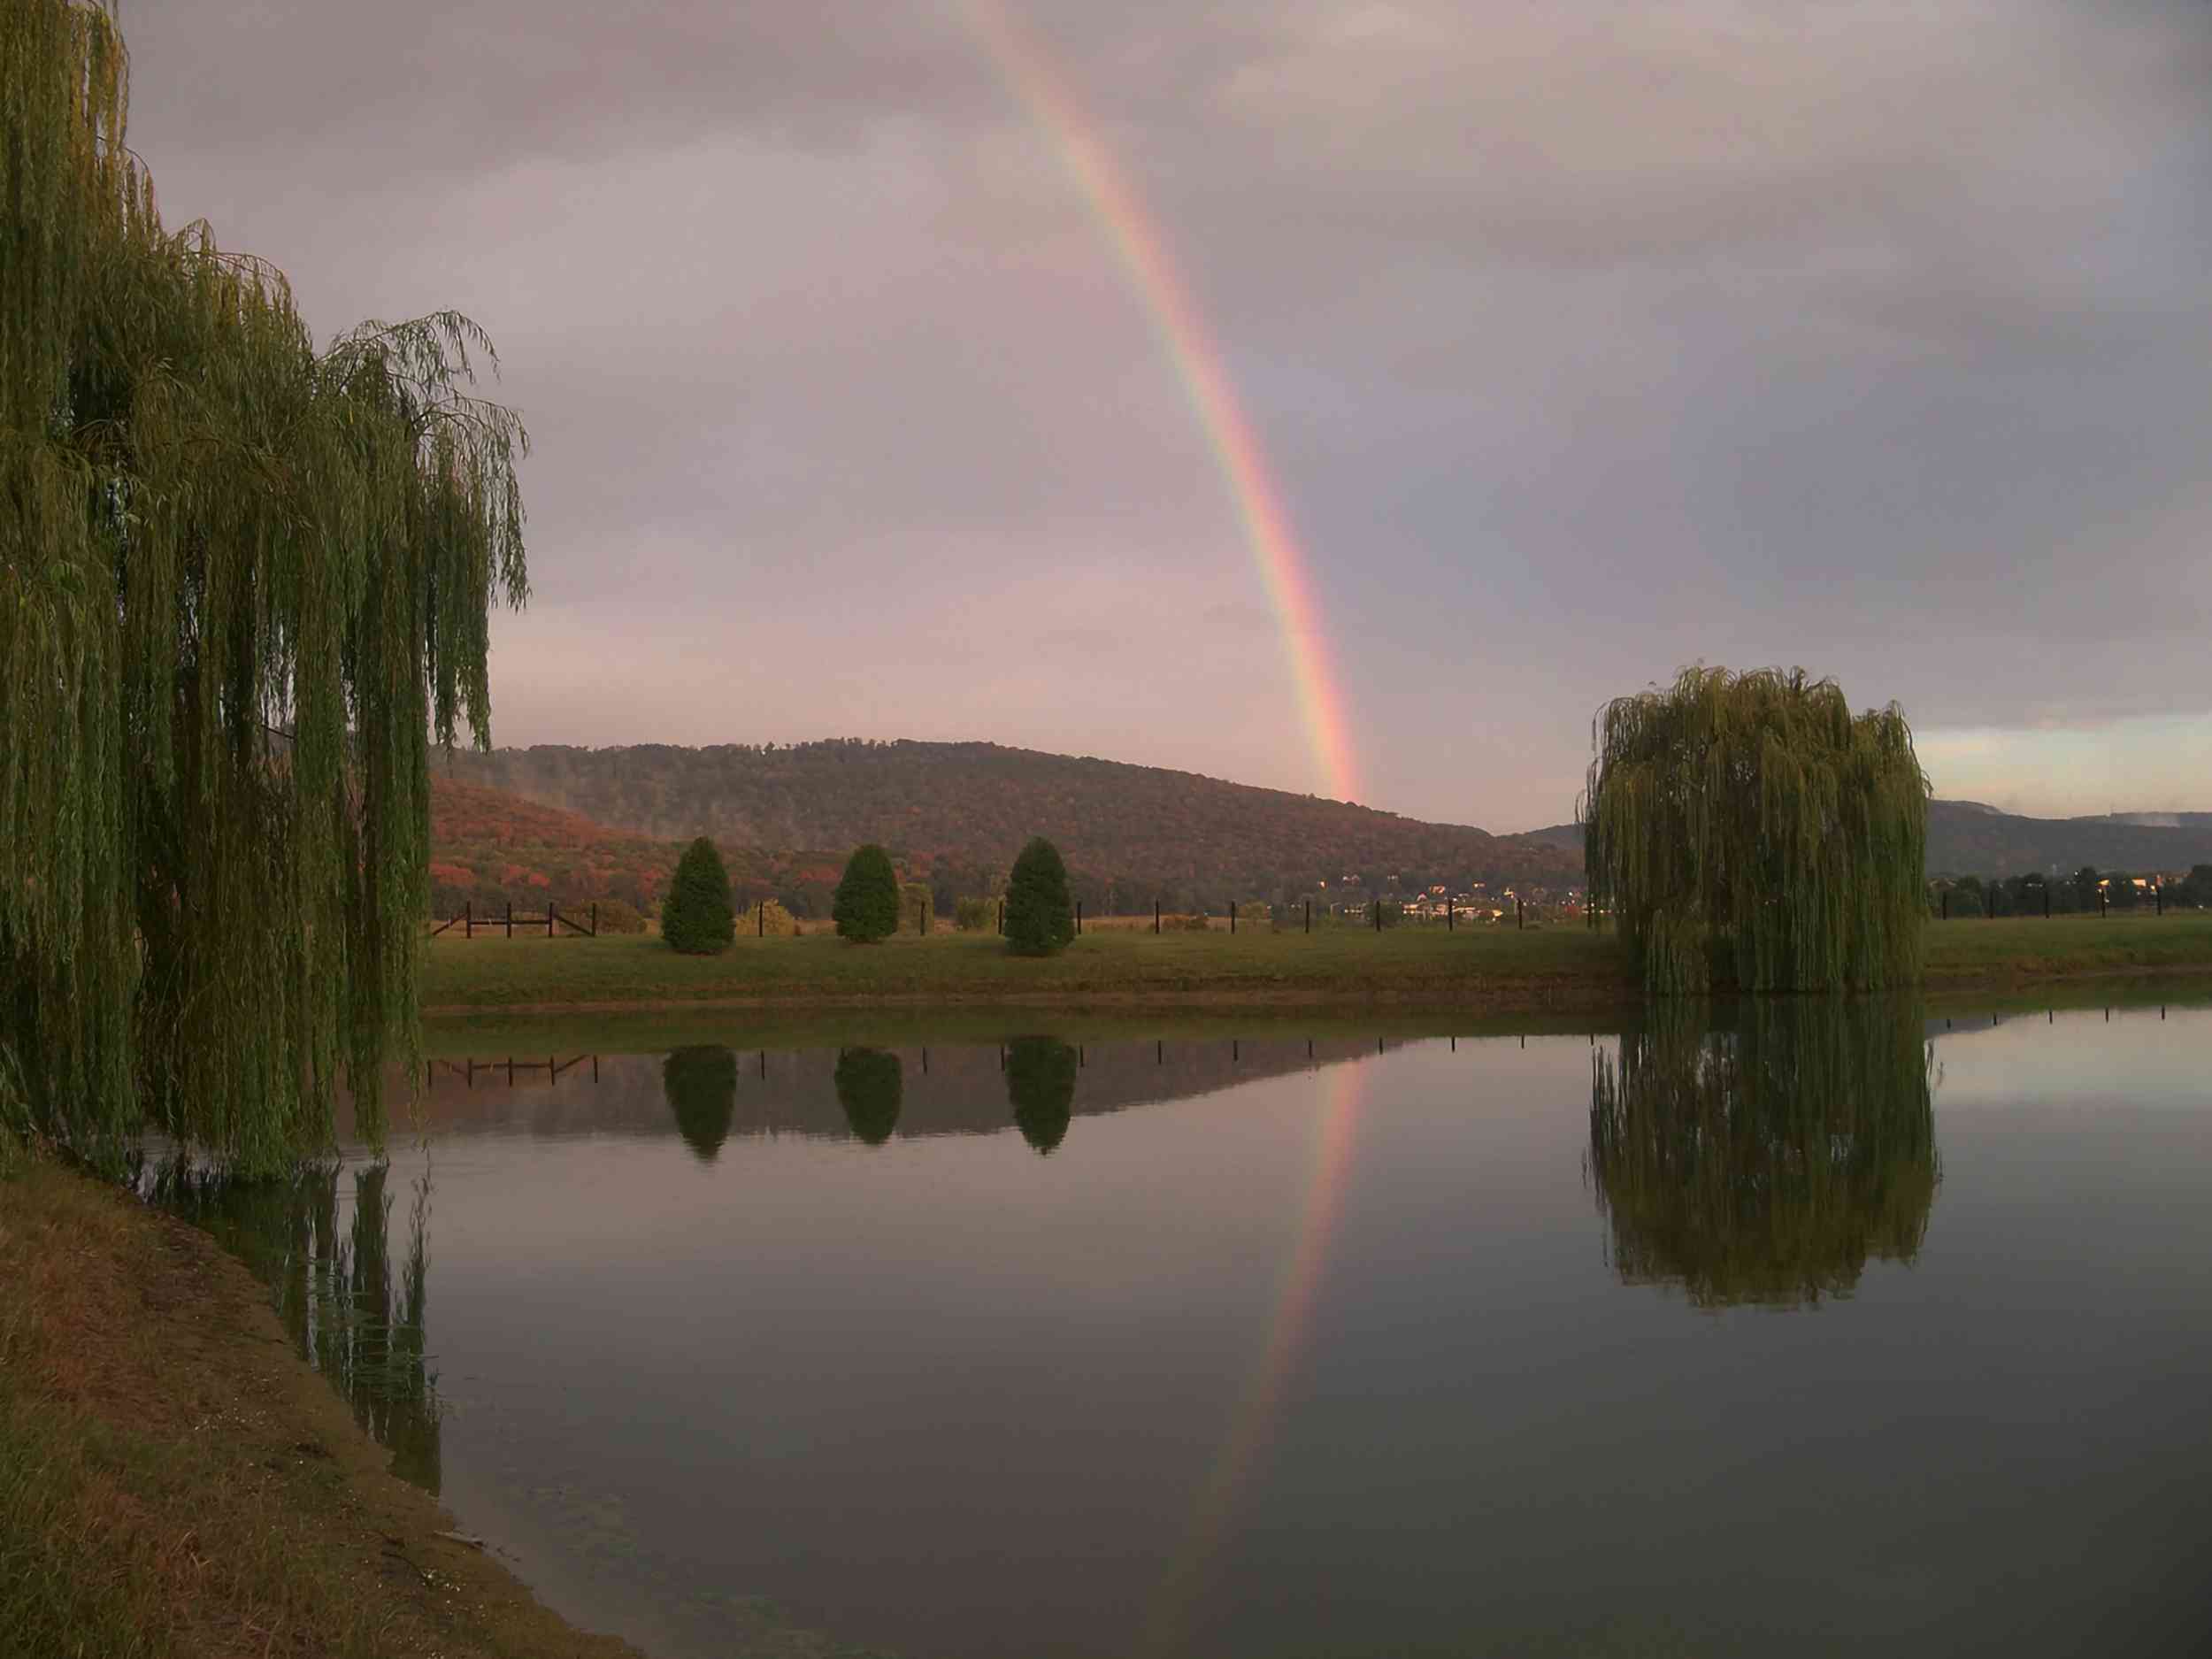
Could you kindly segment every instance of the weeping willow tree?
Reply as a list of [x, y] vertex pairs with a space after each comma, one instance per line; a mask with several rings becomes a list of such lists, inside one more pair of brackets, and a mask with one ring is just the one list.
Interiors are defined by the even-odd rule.
[[1720, 983], [1755, 991], [1884, 987], [1916, 982], [1922, 963], [1922, 887], [1928, 785], [1916, 758], [1909, 728], [1897, 706], [1854, 715], [1835, 682], [1770, 669], [1743, 673], [1700, 666], [1685, 670], [1672, 687], [1615, 700], [1594, 726], [1594, 757], [1580, 807], [1591, 902], [1613, 913], [1654, 994], [1700, 994]]
[[1617, 1063], [1602, 1054], [1594, 1061], [1589, 1163], [1600, 1209], [1611, 1221], [1613, 1263], [1625, 1283], [1677, 1285], [1700, 1307], [1748, 1303], [1789, 1307], [1851, 1292], [1870, 1257], [1911, 1262], [1921, 1245], [1940, 1177], [1934, 1142], [1929, 1059], [1918, 1008], [1887, 999], [1751, 1000], [1735, 1028], [1710, 1029], [1696, 1003], [1657, 1003], [1647, 1028], [1623, 1035]]
[[111, 16], [75, 0], [0, 0], [0, 1070], [30, 1127], [104, 1157], [148, 1123], [247, 1167], [273, 1168], [329, 1136], [334, 1088], [349, 1083], [373, 1133], [380, 1062], [395, 1045], [412, 1054], [418, 918], [425, 908], [429, 745], [486, 732], [488, 615], [495, 595], [518, 604], [527, 590], [515, 465], [527, 442], [513, 413], [467, 394], [488, 344], [457, 314], [361, 326], [319, 350], [274, 266], [219, 250], [205, 224], [165, 230], [147, 175], [125, 144], [127, 55]]

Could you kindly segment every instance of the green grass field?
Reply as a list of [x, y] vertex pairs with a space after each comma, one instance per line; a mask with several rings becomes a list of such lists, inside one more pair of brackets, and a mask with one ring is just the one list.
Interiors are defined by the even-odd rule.
[[[826, 935], [763, 940], [742, 937], [722, 956], [681, 957], [651, 937], [439, 939], [427, 944], [422, 1002], [428, 1013], [751, 1002], [829, 1006], [895, 1002], [1223, 1007], [1447, 1007], [1504, 1012], [1528, 1010], [1586, 1010], [1634, 1003], [1640, 995], [1615, 938], [1571, 926], [1530, 929], [1405, 927], [1379, 934], [1350, 927], [1302, 933], [1089, 933], [1058, 957], [1014, 958], [995, 935], [910, 935], [861, 948]], [[2212, 972], [2212, 915], [1967, 921], [1930, 925], [1927, 988], [1994, 988], [2069, 977]]]

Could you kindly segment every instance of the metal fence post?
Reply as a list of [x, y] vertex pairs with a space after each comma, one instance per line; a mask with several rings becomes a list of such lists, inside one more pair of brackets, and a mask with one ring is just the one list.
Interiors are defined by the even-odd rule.
[[465, 927], [465, 937], [472, 939], [473, 920], [472, 916], [472, 900], [465, 901], [464, 924]]
[[1305, 902], [1304, 927], [1304, 932], [1310, 935], [1311, 930], [1312, 912], [1312, 901], [1309, 899]]
[[1160, 901], [1156, 898], [1155, 913], [1155, 926], [1154, 930], [1156, 936], [1160, 934], [1162, 930], [1161, 922], [1162, 906]]
[[506, 902], [505, 926], [506, 936], [511, 941], [513, 933], [513, 912], [511, 900]]
[[1083, 902], [1078, 900], [1075, 906], [1075, 931], [1079, 935], [1082, 933], [1083, 915]]
[[1517, 895], [1517, 930], [1525, 929], [1525, 910], [1523, 901]]
[[1230, 931], [1233, 936], [1237, 933], [1238, 915], [1238, 910], [1237, 902], [1233, 899], [1230, 902], [1229, 911]]

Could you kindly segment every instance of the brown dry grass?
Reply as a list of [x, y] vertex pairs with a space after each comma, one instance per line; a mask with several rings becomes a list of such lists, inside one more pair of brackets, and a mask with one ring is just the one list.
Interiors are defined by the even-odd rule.
[[431, 1499], [392, 1476], [334, 1394], [290, 1352], [260, 1286], [207, 1237], [115, 1190], [34, 1156], [0, 1169], [0, 1655], [8, 1659], [265, 1659], [265, 1655], [620, 1658], [635, 1653], [626, 1643], [575, 1632], [543, 1609], [495, 1561], [441, 1534], [454, 1525]]

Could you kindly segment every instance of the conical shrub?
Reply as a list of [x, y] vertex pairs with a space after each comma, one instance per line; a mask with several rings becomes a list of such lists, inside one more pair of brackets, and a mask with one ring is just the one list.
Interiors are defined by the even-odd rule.
[[718, 954], [730, 947], [735, 933], [728, 876], [715, 846], [703, 835], [693, 841], [682, 856], [662, 907], [662, 934], [666, 944], [681, 954]]
[[1055, 844], [1041, 837], [1031, 839], [1016, 860], [1010, 875], [1004, 926], [1010, 950], [1018, 955], [1047, 956], [1064, 948], [1074, 937], [1073, 909], [1064, 864]]
[[861, 846], [851, 855], [835, 893], [833, 910], [838, 936], [857, 942], [878, 942], [896, 932], [900, 922], [900, 888], [889, 856], [883, 847], [872, 843]]

